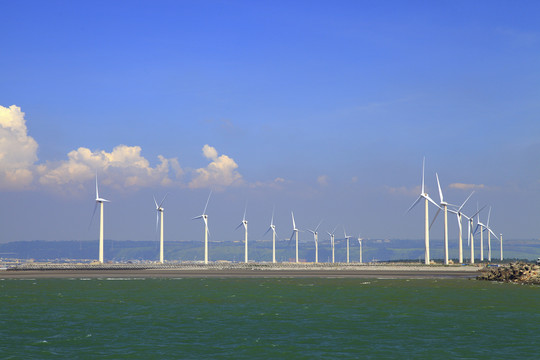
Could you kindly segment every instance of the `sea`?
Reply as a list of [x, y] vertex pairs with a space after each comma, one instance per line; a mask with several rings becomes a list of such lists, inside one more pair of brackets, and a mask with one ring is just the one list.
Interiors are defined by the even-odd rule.
[[540, 287], [477, 281], [469, 279], [426, 279], [276, 278], [209, 278], [127, 279], [109, 278], [93, 279], [76, 278], [72, 279], [52, 279], [0, 280], [0, 359], [397, 359], [536, 359], [540, 357]]

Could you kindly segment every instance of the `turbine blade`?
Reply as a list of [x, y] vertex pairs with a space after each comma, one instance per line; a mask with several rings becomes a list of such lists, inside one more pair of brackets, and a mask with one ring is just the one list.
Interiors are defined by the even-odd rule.
[[155, 231], [157, 234], [158, 230], [159, 216], [159, 211], [157, 211], [156, 214], [156, 229]]
[[477, 215], [488, 205], [484, 205], [481, 209], [477, 211], [474, 215], [470, 216], [470, 218], [475, 218], [473, 217]]
[[294, 215], [292, 211], [291, 212], [292, 217], [293, 229], [296, 229], [295, 220], [294, 219]]
[[166, 194], [160, 203], [159, 206], [161, 208], [163, 203], [164, 203], [165, 200], [168, 195], [168, 193], [166, 193]]
[[96, 199], [99, 199], [98, 185], [97, 174], [97, 170], [96, 172]]
[[490, 206], [488, 213], [487, 221], [486, 226], [487, 227], [489, 227], [490, 217], [492, 207]]
[[467, 198], [462, 204], [459, 208], [458, 211], [462, 211], [461, 210], [464, 206], [474, 193], [474, 191], [472, 191], [470, 195]]
[[315, 232], [317, 232], [321, 224], [322, 224], [323, 220], [321, 220], [315, 229]]
[[160, 208], [159, 207], [155, 198], [155, 196], [153, 196], [153, 198], [156, 208], [156, 210]]
[[193, 217], [192, 220], [203, 218], [203, 215], [198, 215], [200, 216]]
[[436, 175], [438, 187], [440, 199], [441, 204], [444, 200], [443, 199], [443, 195], [439, 180], [437, 172]]
[[272, 226], [271, 228], [270, 226], [262, 236], [263, 238], [271, 229], [272, 231]]
[[429, 197], [430, 196], [426, 194], [425, 198], [434, 205], [438, 208], [441, 209], [441, 207], [433, 200]]
[[93, 220], [93, 219], [95, 215], [97, 209], [98, 203], [99, 202], [95, 202], [95, 204], [91, 219], [89, 225], [88, 229], [89, 227], [89, 230], [92, 224]]
[[437, 217], [440, 212], [441, 208], [439, 208], [434, 217], [429, 226], [429, 228], [430, 230], [435, 221]]
[[272, 213], [271, 224], [271, 225], [275, 225], [273, 223], [274, 217], [275, 205], [274, 205]]
[[236, 230], [241, 227], [244, 223], [243, 222], [239, 224], [235, 229]]
[[422, 172], [422, 186], [421, 193], [423, 194], [425, 193], [424, 188], [424, 178], [425, 162], [425, 155], [423, 159]]
[[211, 190], [208, 197], [206, 204], [203, 211], [203, 215], [206, 214], [207, 207], [211, 196], [212, 194], [212, 190]]
[[407, 213], [422, 199], [422, 196], [419, 196], [416, 200], [409, 208], [406, 212]]

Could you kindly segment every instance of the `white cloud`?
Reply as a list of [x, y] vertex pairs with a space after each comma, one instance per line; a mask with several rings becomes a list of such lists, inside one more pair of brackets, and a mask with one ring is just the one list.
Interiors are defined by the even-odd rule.
[[202, 150], [204, 155], [208, 160], [212, 160], [208, 166], [204, 168], [195, 169], [193, 178], [188, 185], [191, 188], [219, 188], [244, 184], [243, 183], [242, 175], [237, 172], [238, 166], [234, 160], [226, 155], [218, 156], [217, 149], [205, 144]]
[[131, 188], [137, 188], [155, 185], [169, 185], [173, 182], [169, 177], [169, 171], [171, 167], [179, 176], [182, 171], [176, 159], [167, 159], [160, 155], [158, 156], [160, 163], [154, 167], [150, 166], [149, 161], [141, 155], [141, 147], [137, 146], [117, 145], [110, 153], [105, 151], [95, 151], [82, 147], [69, 153], [68, 160], [54, 164], [39, 165], [38, 170], [40, 175], [39, 182], [44, 185], [55, 186], [62, 186], [68, 184], [81, 185], [94, 177], [96, 172], [104, 173], [102, 182], [113, 187], [122, 189]]
[[449, 188], [463, 190], [483, 189], [485, 188], [485, 185], [483, 184], [473, 184], [457, 183], [453, 183], [449, 185]]
[[0, 188], [18, 189], [22, 189], [29, 186], [33, 180], [33, 166], [37, 159], [37, 154], [38, 144], [32, 137], [28, 136], [24, 115], [19, 106], [13, 105], [8, 108], [0, 106]]
[[317, 179], [317, 183], [322, 186], [327, 186], [328, 184], [328, 176], [326, 175], [320, 175]]
[[[25, 189], [34, 185], [66, 191], [70, 193], [88, 186], [88, 182], [93, 179], [97, 171], [102, 184], [118, 189], [135, 189], [152, 186], [187, 186], [191, 188], [213, 187], [217, 189], [230, 186], [246, 185], [241, 174], [237, 173], [238, 164], [227, 155], [219, 155], [217, 149], [205, 144], [202, 150], [204, 157], [211, 162], [205, 167], [189, 171], [191, 181], [187, 183], [183, 182], [184, 172], [176, 158], [169, 159], [159, 155], [156, 166], [151, 166], [149, 161], [141, 155], [142, 148], [138, 146], [118, 145], [110, 152], [81, 147], [68, 153], [66, 160], [53, 161], [37, 164], [38, 159], [37, 155], [38, 143], [28, 133], [24, 117], [25, 115], [18, 106], [13, 105], [8, 108], [0, 106], [0, 189]], [[284, 181], [278, 178], [272, 184], [277, 184]]]

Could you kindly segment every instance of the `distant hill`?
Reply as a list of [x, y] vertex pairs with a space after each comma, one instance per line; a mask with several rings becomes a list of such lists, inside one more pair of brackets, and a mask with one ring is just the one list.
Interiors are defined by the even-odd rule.
[[[66, 259], [96, 259], [98, 252], [98, 241], [22, 241], [0, 244], [0, 258], [34, 259], [38, 261]], [[424, 256], [424, 240], [372, 240], [368, 239], [363, 241], [363, 262], [398, 260], [422, 261]], [[117, 241], [105, 240], [105, 261], [158, 260], [159, 246], [158, 241]], [[185, 261], [202, 260], [204, 255], [203, 242], [184, 242], [165, 242], [165, 259], [171, 261]], [[525, 259], [533, 260], [540, 256], [540, 240], [511, 240], [504, 243], [504, 258]], [[210, 242], [209, 247], [209, 260], [244, 261], [244, 242]], [[249, 241], [249, 260], [258, 261], [272, 261], [271, 241]], [[288, 261], [295, 257], [294, 244], [287, 241], [278, 241], [276, 248], [276, 257], [278, 261]], [[299, 248], [299, 257], [304, 261], [315, 261], [314, 242], [301, 242]], [[319, 242], [319, 262], [331, 262], [331, 248], [327, 242]], [[336, 241], [336, 262], [346, 262], [346, 241]], [[443, 255], [441, 240], [433, 240], [431, 244], [431, 259], [442, 259]], [[359, 261], [359, 248], [357, 240], [352, 239], [350, 243], [350, 262]], [[498, 242], [492, 242], [492, 257], [494, 261], [500, 257]], [[450, 243], [450, 253], [453, 258], [457, 257], [457, 245], [453, 247], [455, 240]], [[469, 248], [464, 248], [465, 259], [469, 257], [470, 252]], [[476, 249], [476, 259], [479, 255], [479, 249]], [[487, 258], [487, 248], [484, 253]]]

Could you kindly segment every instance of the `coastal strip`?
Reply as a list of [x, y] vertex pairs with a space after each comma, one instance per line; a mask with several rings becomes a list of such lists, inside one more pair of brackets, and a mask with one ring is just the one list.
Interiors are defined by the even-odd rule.
[[57, 278], [181, 278], [185, 277], [216, 278], [314, 277], [359, 278], [394, 278], [409, 279], [432, 278], [476, 278], [479, 273], [480, 268], [476, 266], [435, 266], [392, 264], [361, 265], [339, 264], [293, 264], [289, 263], [271, 264], [217, 264], [204, 265], [198, 264], [176, 264], [172, 265], [150, 264], [143, 265], [115, 264], [92, 265], [88, 264], [73, 265], [53, 264], [35, 264], [15, 267], [0, 271], [0, 279]]

